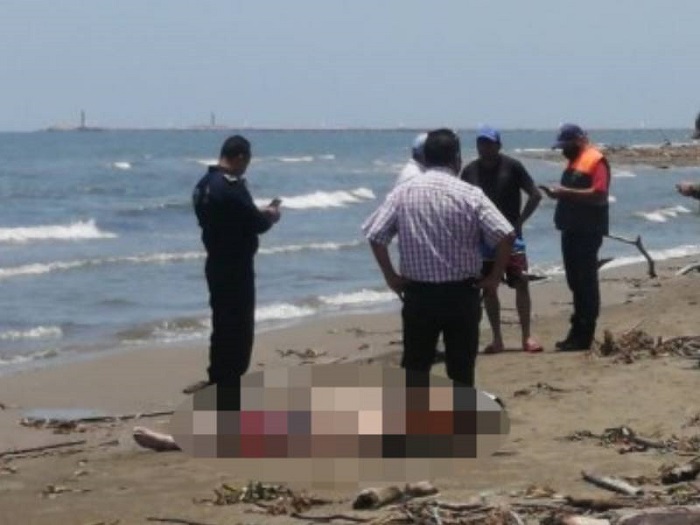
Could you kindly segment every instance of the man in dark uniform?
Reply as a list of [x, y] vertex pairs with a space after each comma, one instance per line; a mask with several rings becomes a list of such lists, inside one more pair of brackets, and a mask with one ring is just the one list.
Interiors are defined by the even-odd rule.
[[[462, 180], [481, 188], [487, 196], [514, 227], [517, 236], [505, 272], [506, 282], [510, 287], [515, 289], [516, 305], [522, 332], [522, 347], [524, 351], [533, 353], [542, 351], [542, 347], [530, 333], [531, 315], [531, 303], [527, 273], [528, 265], [522, 231], [525, 222], [537, 208], [542, 197], [531, 177], [523, 165], [517, 160], [501, 153], [501, 142], [500, 133], [495, 129], [485, 126], [478, 130], [476, 144], [479, 158], [466, 166], [461, 174]], [[501, 330], [500, 305], [497, 289], [484, 289], [484, 305], [492, 329], [493, 341], [485, 348], [484, 353], [498, 353], [505, 349]], [[492, 269], [495, 253], [490, 249], [482, 249], [484, 262], [482, 273], [487, 276]], [[521, 192], [528, 194], [528, 200], [521, 210]]]
[[609, 214], [608, 195], [611, 173], [609, 163], [602, 153], [589, 144], [586, 133], [576, 124], [565, 124], [560, 129], [554, 148], [561, 149], [563, 156], [568, 159], [568, 164], [562, 175], [560, 186], [541, 187], [549, 197], [558, 200], [554, 218], [556, 227], [561, 231], [562, 254], [568, 286], [572, 292], [574, 310], [571, 320], [571, 327], [566, 339], [555, 344], [559, 351], [588, 350], [593, 342], [597, 319], [600, 309], [600, 297], [598, 277], [598, 253], [604, 237], [609, 233]]
[[280, 218], [279, 201], [275, 200], [266, 208], [260, 209], [256, 206], [248, 190], [243, 176], [251, 159], [251, 145], [244, 137], [236, 135], [228, 138], [222, 146], [218, 164], [209, 167], [208, 171], [196, 186], [193, 195], [194, 208], [202, 234], [202, 240], [207, 252], [205, 271], [209, 292], [212, 315], [212, 331], [210, 341], [208, 379], [185, 389], [188, 394], [211, 384], [226, 385], [236, 385], [249, 366], [254, 338], [255, 287], [254, 259], [259, 243], [258, 236], [271, 228]]

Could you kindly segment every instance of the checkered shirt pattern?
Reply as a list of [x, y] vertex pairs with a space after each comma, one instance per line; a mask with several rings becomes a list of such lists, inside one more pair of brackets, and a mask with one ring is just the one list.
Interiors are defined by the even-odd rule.
[[392, 190], [375, 212], [371, 214], [362, 227], [365, 237], [372, 242], [388, 245], [397, 234], [400, 262], [399, 274], [410, 280], [433, 283], [458, 281], [479, 277], [482, 264], [480, 245], [481, 238], [489, 246], [494, 247], [506, 236], [513, 231], [513, 227], [479, 188], [462, 181], [447, 170], [433, 168]]

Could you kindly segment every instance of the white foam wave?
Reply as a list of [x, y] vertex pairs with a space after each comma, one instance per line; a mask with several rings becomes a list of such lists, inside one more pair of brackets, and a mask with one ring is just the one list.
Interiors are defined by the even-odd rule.
[[189, 159], [192, 161], [203, 166], [209, 167], [207, 166], [217, 165], [219, 161], [219, 159], [215, 158], [200, 158], [198, 159]]
[[[283, 208], [299, 210], [310, 209], [320, 209], [344, 207], [348, 205], [360, 203], [367, 200], [373, 200], [377, 197], [371, 189], [361, 187], [352, 190], [324, 191], [319, 191], [308, 194], [293, 196], [281, 196]], [[271, 199], [257, 199], [255, 203], [259, 206], [265, 206], [269, 203]]]
[[0, 280], [9, 278], [33, 275], [38, 275], [45, 274], [57, 271], [63, 271], [93, 266], [99, 266], [109, 264], [131, 263], [132, 264], [161, 264], [201, 259], [205, 257], [204, 252], [183, 252], [167, 253], [152, 254], [105, 258], [99, 259], [90, 259], [71, 261], [59, 261], [48, 263], [38, 263], [6, 268], [0, 268]]
[[256, 311], [256, 322], [262, 322], [280, 320], [288, 320], [310, 316], [316, 313], [315, 309], [309, 306], [300, 306], [288, 303], [275, 303], [257, 308]]
[[58, 351], [52, 349], [37, 352], [27, 355], [15, 355], [10, 357], [4, 358], [0, 358], [0, 366], [15, 365], [19, 365], [25, 363], [42, 359], [48, 359], [54, 357], [58, 355]]
[[517, 148], [513, 150], [513, 151], [517, 153], [542, 153], [551, 152], [551, 149], [545, 148]]
[[319, 298], [322, 303], [332, 306], [344, 306], [381, 303], [393, 301], [397, 299], [396, 293], [391, 292], [377, 291], [365, 289], [356, 292], [342, 293], [331, 296], [322, 296]]
[[284, 163], [307, 163], [312, 162], [315, 160], [313, 156], [288, 156], [284, 157], [277, 157], [277, 160]]
[[681, 214], [692, 213], [689, 209], [681, 205], [645, 212], [636, 212], [635, 215], [643, 218], [649, 221], [661, 223], [667, 222], [669, 218], [674, 218]]
[[637, 177], [636, 173], [630, 171], [622, 170], [613, 170], [612, 175], [613, 178], [633, 178]]
[[[682, 246], [659, 250], [649, 250], [648, 252], [651, 258], [656, 262], [671, 259], [700, 255], [700, 245], [680, 245]], [[617, 257], [602, 267], [603, 270], [645, 262], [647, 261], [642, 255], [636, 256]]]
[[24, 243], [33, 241], [54, 240], [72, 240], [107, 239], [117, 238], [115, 234], [103, 231], [98, 228], [94, 220], [91, 219], [87, 221], [80, 221], [67, 225], [56, 225], [8, 228], [0, 228], [0, 242], [13, 243]]
[[113, 168], [123, 170], [129, 170], [133, 167], [132, 166], [129, 162], [123, 161], [117, 161], [119, 162], [114, 162], [112, 165]]
[[611, 203], [615, 203], [617, 202], [617, 198], [615, 196], [609, 195], [608, 198], [608, 202]]
[[320, 155], [318, 158], [322, 160], [335, 160], [336, 158], [337, 157], [333, 154], [323, 154], [325, 155]]
[[260, 249], [259, 254], [269, 254], [287, 253], [311, 250], [328, 251], [334, 251], [357, 246], [361, 244], [360, 240], [355, 242], [343, 243], [325, 242], [327, 243], [314, 243], [295, 245], [280, 246]]
[[12, 330], [0, 332], [0, 340], [5, 341], [34, 340], [43, 339], [60, 339], [63, 335], [62, 329], [58, 326], [39, 326], [25, 330]]

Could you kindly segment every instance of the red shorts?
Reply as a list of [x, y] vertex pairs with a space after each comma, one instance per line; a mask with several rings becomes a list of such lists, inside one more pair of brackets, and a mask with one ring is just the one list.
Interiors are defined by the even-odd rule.
[[[527, 257], [525, 252], [519, 252], [511, 254], [506, 267], [503, 280], [509, 287], [514, 288], [518, 283], [527, 278], [526, 276], [528, 268], [528, 264]], [[493, 267], [495, 261], [489, 260], [484, 260], [482, 267], [482, 275], [485, 276], [489, 274]]]

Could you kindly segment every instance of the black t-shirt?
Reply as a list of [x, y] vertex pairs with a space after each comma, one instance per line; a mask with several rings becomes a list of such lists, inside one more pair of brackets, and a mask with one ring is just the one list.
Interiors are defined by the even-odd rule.
[[461, 173], [461, 180], [479, 186], [512, 225], [517, 221], [521, 213], [521, 192], [533, 186], [533, 180], [521, 162], [505, 155], [501, 154], [499, 163], [495, 167], [490, 169], [484, 166], [481, 161], [477, 159], [466, 166]]

